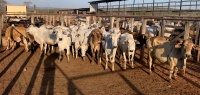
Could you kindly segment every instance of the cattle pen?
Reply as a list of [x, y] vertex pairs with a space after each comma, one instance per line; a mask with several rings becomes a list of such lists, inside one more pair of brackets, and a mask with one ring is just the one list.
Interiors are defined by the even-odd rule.
[[[135, 19], [143, 22], [140, 34], [145, 34], [147, 21], [152, 19], [161, 23], [161, 29], [159, 32], [159, 36], [164, 37], [164, 33], [169, 31], [165, 31], [165, 27], [174, 27], [178, 29], [184, 29], [185, 31], [181, 33], [176, 33], [174, 34], [178, 35], [171, 40], [174, 41], [178, 39], [179, 37], [184, 36], [184, 39], [188, 39], [189, 38], [190, 24], [191, 22], [195, 22], [195, 24], [192, 28], [197, 30], [197, 32], [194, 39], [196, 45], [199, 45], [200, 43], [199, 31], [198, 31], [200, 27], [199, 26], [200, 17], [190, 16], [155, 16], [137, 15], [106, 15], [88, 14], [53, 14], [32, 13], [26, 15], [30, 16], [30, 22], [33, 23], [34, 23], [34, 18], [41, 18], [45, 20], [45, 24], [54, 25], [55, 25], [57, 21], [58, 23], [59, 21], [62, 26], [68, 26], [74, 19], [72, 18], [77, 18], [78, 16], [78, 22], [86, 22], [86, 24], [99, 23], [110, 23], [109, 29], [114, 28], [114, 24], [114, 23], [116, 24], [115, 27], [117, 27], [119, 28], [119, 24], [120, 20], [130, 19], [130, 20], [132, 24], [133, 25]], [[186, 27], [180, 26], [164, 25], [168, 22], [166, 21], [182, 21], [186, 23], [185, 26]], [[2, 14], [1, 25], [1, 29], [3, 29], [4, 21], [5, 21], [4, 14]], [[197, 59], [197, 62], [199, 62], [200, 53], [198, 50], [197, 56], [195, 55]], [[83, 19], [80, 18], [85, 18]], [[21, 15], [20, 13], [19, 15]], [[133, 26], [131, 27], [133, 28]], [[130, 29], [132, 30], [134, 29]], [[130, 31], [132, 32], [134, 31]]]
[[[156, 64], [157, 65], [153, 75], [148, 75], [147, 56], [147, 51], [145, 45], [136, 49], [135, 62], [134, 61], [135, 68], [131, 69], [130, 65], [127, 65], [128, 70], [123, 71], [120, 63], [120, 59], [116, 58], [116, 71], [111, 72], [111, 68], [104, 70], [105, 64], [105, 58], [103, 58], [103, 64], [100, 66], [90, 64], [90, 55], [87, 55], [87, 60], [83, 61], [80, 59], [74, 59], [70, 54], [70, 60], [69, 64], [66, 57], [64, 57], [62, 62], [58, 62], [57, 58], [58, 54], [57, 51], [46, 55], [40, 56], [38, 48], [34, 53], [30, 52], [24, 52], [23, 48], [19, 47], [13, 51], [0, 51], [0, 89], [0, 94], [5, 95], [9, 94], [14, 95], [22, 94], [29, 95], [31, 94], [36, 95], [52, 94], [59, 95], [69, 94], [67, 95], [112, 95], [110, 94], [119, 95], [125, 94], [132, 95], [139, 94], [137, 95], [156, 94], [166, 95], [170, 94], [181, 95], [200, 94], [200, 72], [200, 50], [192, 51], [192, 58], [188, 60], [188, 65], [185, 76], [178, 75], [181, 77], [170, 83], [167, 80], [169, 69], [168, 71], [169, 66], [164, 65]], [[198, 15], [200, 11], [199, 6], [200, 0], [192, 0], [186, 1], [182, 0], [178, 1], [158, 2], [148, 3], [141, 3], [135, 4], [135, 0], [134, 0], [133, 4], [125, 4], [125, 0], [116, 0], [119, 1], [119, 5], [108, 5], [110, 0], [105, 0], [107, 5], [108, 6], [99, 6], [99, 10], [97, 13], [85, 14], [80, 14], [77, 12], [74, 14], [70, 14], [60, 11], [57, 13], [25, 13], [29, 17], [30, 22], [25, 22], [22, 24], [33, 24], [38, 23], [38, 18], [43, 20], [42, 24], [68, 26], [72, 24], [79, 24], [84, 21], [88, 25], [95, 23], [98, 23], [102, 25], [108, 25], [107, 29], [120, 28], [123, 21], [129, 21], [131, 24], [131, 32], [135, 32], [133, 28], [134, 22], [141, 21], [142, 25], [140, 31], [136, 31], [141, 35], [145, 35], [148, 22], [155, 21], [161, 25], [161, 28], [158, 32], [158, 36], [167, 38], [172, 42], [177, 40], [182, 37], [185, 39], [190, 39], [190, 30], [196, 30], [195, 35], [191, 38], [194, 42], [194, 44], [200, 46], [200, 18]], [[3, 37], [5, 32], [5, 28], [8, 23], [7, 20], [6, 15], [25, 15], [23, 14], [9, 14], [2, 12], [0, 15], [0, 49], [5, 46]], [[165, 29], [165, 27], [180, 29], [185, 30], [182, 32], [170, 32]], [[170, 22], [183, 22], [185, 26], [177, 26], [169, 25]], [[171, 37], [164, 37], [165, 32], [176, 36]], [[184, 5], [184, 2], [189, 2], [189, 5]], [[184, 9], [183, 6], [188, 6], [188, 9]], [[121, 1], [124, 1], [124, 4], [120, 5]], [[97, 2], [88, 2], [91, 3], [99, 3]], [[162, 16], [158, 14], [163, 13]]]

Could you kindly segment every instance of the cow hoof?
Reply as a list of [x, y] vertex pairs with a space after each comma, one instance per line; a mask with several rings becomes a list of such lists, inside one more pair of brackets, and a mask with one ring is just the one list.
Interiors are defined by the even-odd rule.
[[85, 61], [85, 57], [83, 57], [83, 61]]
[[101, 63], [98, 63], [98, 66], [101, 66]]
[[150, 70], [149, 75], [152, 75], [152, 72]]
[[113, 72], [116, 70], [112, 69], [112, 73]]
[[123, 68], [124, 72], [126, 69], [127, 68]]
[[135, 66], [130, 67], [133, 69], [134, 67]]
[[105, 67], [105, 70], [109, 69], [107, 68], [109, 67]]

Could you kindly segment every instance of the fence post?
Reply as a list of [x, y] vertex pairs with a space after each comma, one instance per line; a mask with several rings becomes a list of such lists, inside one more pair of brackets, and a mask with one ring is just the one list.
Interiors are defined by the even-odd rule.
[[143, 19], [142, 24], [142, 29], [141, 34], [146, 34], [146, 26], [147, 20], [145, 19]]
[[[142, 23], [143, 21], [142, 25], [142, 29], [141, 33], [144, 39], [144, 34], [146, 34], [146, 26], [147, 20], [146, 19], [142, 19]], [[140, 54], [140, 60], [143, 61], [144, 55], [145, 44], [143, 45], [142, 46]]]
[[159, 30], [159, 35], [160, 37], [164, 37], [165, 29], [165, 20], [162, 20], [161, 23], [161, 30]]
[[[200, 45], [200, 38], [199, 33], [200, 35], [199, 31], [200, 33], [200, 22], [197, 22], [196, 29], [196, 34], [195, 41], [195, 45]], [[200, 51], [198, 49], [197, 60], [198, 64], [200, 60]], [[198, 42], [199, 39], [199, 44]], [[195, 54], [196, 54], [196, 53], [195, 52]]]
[[48, 15], [45, 15], [46, 24], [48, 24]]
[[186, 21], [185, 25], [184, 38], [184, 39], [188, 39], [189, 38], [189, 34], [190, 28], [189, 21]]
[[0, 27], [0, 49], [2, 45], [2, 34], [3, 24], [4, 26], [3, 21], [3, 14], [1, 12], [0, 19], [0, 24], [1, 22]]
[[53, 15], [52, 18], [52, 25], [55, 26], [55, 15]]
[[62, 14], [60, 17], [61, 26], [64, 26], [64, 19]]
[[86, 16], [86, 25], [89, 25], [90, 23], [90, 16]]
[[114, 17], [110, 17], [110, 29], [114, 28]]
[[116, 28], [120, 28], [119, 23], [120, 22], [120, 18], [117, 18], [116, 23]]
[[34, 15], [31, 15], [31, 24], [35, 24], [34, 19]]
[[134, 18], [131, 18], [131, 32], [133, 32], [134, 26]]

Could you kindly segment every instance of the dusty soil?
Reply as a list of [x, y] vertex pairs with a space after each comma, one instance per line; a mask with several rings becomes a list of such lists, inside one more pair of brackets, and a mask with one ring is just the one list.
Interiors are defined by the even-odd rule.
[[[140, 50], [137, 50], [136, 54], [135, 63], [135, 68], [131, 69], [128, 65], [127, 71], [123, 71], [116, 58], [115, 71], [112, 73], [110, 68], [111, 64], [109, 64], [109, 69], [105, 70], [104, 68], [105, 64], [104, 61], [100, 67], [96, 64], [92, 65], [87, 56], [84, 62], [80, 57], [75, 60], [70, 54], [70, 61], [71, 62], [67, 63], [65, 55], [62, 62], [58, 63], [58, 54], [57, 52], [39, 57], [40, 51], [38, 48], [35, 53], [28, 52], [24, 52], [23, 48], [21, 47], [13, 51], [5, 51], [0, 53], [0, 94], [5, 95], [7, 94], [12, 95], [21, 95], [25, 94], [38, 95], [38, 94], [43, 95], [47, 94], [50, 95], [54, 94], [57, 95], [131, 95], [138, 94], [153, 95], [157, 94], [166, 95], [200, 95], [200, 63], [196, 63], [195, 61], [189, 60], [187, 65], [186, 74], [185, 76], [178, 76], [177, 80], [172, 80], [171, 84], [167, 80], [169, 73], [168, 69], [169, 65], [156, 65], [155, 70], [150, 76], [148, 73], [148, 67], [146, 64], [146, 59], [139, 60], [139, 56]], [[147, 57], [145, 54], [145, 58]]]

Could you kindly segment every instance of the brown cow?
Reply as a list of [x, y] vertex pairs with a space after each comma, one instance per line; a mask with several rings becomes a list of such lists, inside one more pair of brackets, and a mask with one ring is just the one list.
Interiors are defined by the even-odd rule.
[[25, 51], [28, 52], [29, 48], [27, 39], [26, 34], [26, 28], [21, 26], [18, 27], [10, 26], [6, 29], [5, 36], [5, 38], [7, 42], [7, 49], [13, 48], [11, 49], [14, 50], [15, 46], [14, 44], [17, 42], [19, 42], [23, 43], [25, 47]]
[[169, 63], [170, 67], [169, 81], [170, 81], [173, 73], [174, 71], [174, 79], [176, 78], [178, 69], [183, 69], [183, 70], [185, 74], [186, 63], [187, 57], [191, 57], [192, 56], [191, 53], [192, 48], [194, 48], [194, 45], [192, 41], [188, 39], [180, 42], [170, 42], [165, 39], [166, 38], [158, 37], [154, 37], [149, 39], [148, 38], [146, 45], [147, 43], [147, 48], [149, 52], [149, 59], [148, 61], [149, 63], [150, 72], [151, 74], [151, 70], [153, 58], [157, 59], [158, 60], [162, 63]]
[[92, 58], [91, 62], [92, 64], [95, 59], [95, 52], [97, 52], [97, 57], [98, 65], [100, 65], [101, 61], [102, 52], [101, 43], [103, 38], [102, 33], [103, 33], [101, 29], [96, 29], [92, 30], [92, 31], [89, 37], [89, 44], [91, 49], [92, 57]]

